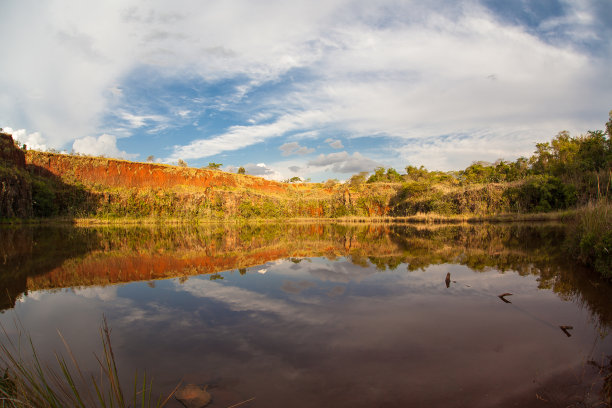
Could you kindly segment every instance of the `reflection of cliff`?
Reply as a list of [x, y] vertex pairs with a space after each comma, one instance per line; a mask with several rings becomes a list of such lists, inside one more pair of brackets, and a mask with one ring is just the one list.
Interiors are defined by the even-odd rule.
[[[539, 276], [540, 288], [550, 288], [562, 297], [582, 302], [604, 322], [612, 322], [612, 310], [609, 306], [610, 285], [572, 264], [558, 247], [564, 236], [563, 228], [554, 226], [533, 227], [517, 225], [459, 225], [430, 228], [401, 225], [263, 224], [258, 225], [157, 228], [48, 228], [44, 230], [1, 230], [0, 254], [3, 258], [1, 290], [10, 292], [12, 299], [24, 291], [80, 286], [103, 285], [195, 275], [249, 267], [280, 259], [325, 256], [331, 259], [341, 256], [347, 257], [355, 264], [364, 266], [375, 265], [379, 270], [394, 269], [403, 264], [409, 271], [421, 269], [433, 264], [456, 263], [465, 265], [476, 271], [499, 270]], [[13, 304], [4, 301], [5, 309]]]
[[334, 257], [378, 253], [391, 256], [399, 256], [397, 248], [390, 240], [383, 227], [375, 227], [368, 229], [366, 234], [356, 234], [354, 230], [331, 225], [274, 225], [204, 228], [149, 229], [145, 228], [117, 229], [99, 229], [100, 248], [91, 252], [83, 259], [70, 260], [45, 274], [28, 278], [28, 290], [34, 290], [78, 286], [103, 285], [134, 281], [160, 279], [219, 272], [227, 270], [245, 268], [280, 259], [322, 256]]

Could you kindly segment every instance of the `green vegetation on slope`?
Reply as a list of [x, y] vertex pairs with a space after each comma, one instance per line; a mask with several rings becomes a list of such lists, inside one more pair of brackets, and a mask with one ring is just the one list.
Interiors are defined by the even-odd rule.
[[537, 144], [535, 154], [529, 158], [522, 157], [513, 162], [500, 160], [493, 164], [476, 162], [461, 171], [453, 172], [429, 171], [422, 167], [418, 168], [411, 166], [406, 167], [406, 174], [400, 175], [393, 169], [378, 168], [367, 183], [401, 183], [401, 188], [392, 201], [391, 209], [392, 215], [409, 215], [432, 212], [444, 215], [461, 214], [481, 215], [508, 212], [542, 212], [566, 209], [577, 205], [581, 206], [595, 200], [609, 200], [612, 187], [612, 111], [605, 130], [589, 131], [586, 135], [571, 137], [568, 132], [562, 131], [550, 142]]

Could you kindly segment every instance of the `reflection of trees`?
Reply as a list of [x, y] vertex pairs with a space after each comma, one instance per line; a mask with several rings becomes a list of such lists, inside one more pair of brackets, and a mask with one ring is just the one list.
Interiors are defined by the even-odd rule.
[[[569, 259], [562, 247], [564, 241], [565, 231], [561, 226], [550, 225], [533, 227], [527, 225], [513, 224], [511, 225], [490, 225], [450, 226], [435, 228], [420, 228], [404, 225], [394, 226], [390, 232], [391, 239], [403, 252], [400, 262], [407, 264], [408, 270], [423, 269], [430, 265], [448, 263], [458, 263], [466, 266], [475, 271], [485, 272], [490, 269], [503, 272], [512, 270], [522, 276], [531, 275], [538, 276], [539, 288], [551, 290], [563, 299], [578, 302], [589, 310], [599, 322], [603, 331], [612, 324], [612, 309], [610, 305], [609, 294], [612, 287], [593, 273]], [[372, 263], [379, 268], [388, 267], [392, 269], [396, 268], [399, 260], [395, 257], [372, 257]]]
[[28, 290], [111, 284], [139, 280], [151, 280], [208, 273], [218, 276], [218, 272], [237, 269], [241, 275], [247, 273], [247, 268], [280, 259], [288, 259], [296, 263], [306, 257], [349, 258], [354, 264], [366, 267], [375, 266], [378, 270], [395, 269], [406, 263], [408, 271], [423, 269], [434, 264], [459, 263], [481, 273], [491, 269], [538, 276], [540, 288], [551, 289], [562, 298], [579, 302], [589, 309], [607, 327], [612, 320], [612, 313], [607, 296], [610, 286], [585, 270], [571, 263], [560, 247], [564, 237], [564, 229], [558, 226], [496, 225], [477, 224], [429, 227], [398, 224], [248, 224], [244, 225], [210, 225], [201, 227], [182, 225], [169, 228], [153, 227], [133, 227], [5, 229], [0, 230], [0, 256], [4, 261], [0, 267], [0, 291], [9, 293], [2, 307], [11, 307], [16, 296]]

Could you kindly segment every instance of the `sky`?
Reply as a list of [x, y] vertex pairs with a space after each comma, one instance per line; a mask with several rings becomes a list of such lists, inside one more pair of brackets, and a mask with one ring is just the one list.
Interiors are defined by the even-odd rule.
[[352, 174], [382, 166], [402, 170], [409, 164], [434, 170], [460, 170], [475, 161], [511, 160], [534, 153], [536, 143], [550, 140], [563, 129], [574, 135], [604, 128], [612, 103], [612, 0], [423, 0], [175, 0], [111, 0], [94, 2], [78, 0], [1, 0], [0, 5], [0, 126], [31, 149], [52, 149], [144, 161], [152, 155], [155, 161], [172, 164], [184, 159], [192, 168], [220, 162], [228, 172], [243, 166], [249, 174], [280, 180], [297, 176], [317, 181], [349, 179]]

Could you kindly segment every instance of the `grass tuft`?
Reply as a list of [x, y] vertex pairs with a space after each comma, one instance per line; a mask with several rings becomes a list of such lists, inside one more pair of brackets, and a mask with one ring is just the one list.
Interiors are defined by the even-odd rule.
[[604, 199], [590, 204], [579, 210], [574, 223], [571, 227], [567, 242], [568, 247], [573, 254], [584, 263], [592, 267], [605, 278], [612, 279], [612, 203]]
[[[17, 408], [26, 407], [49, 408], [87, 408], [164, 407], [177, 389], [164, 398], [160, 396], [156, 401], [152, 397], [152, 382], [145, 373], [140, 384], [137, 372], [134, 378], [134, 387], [131, 399], [126, 397], [119, 379], [119, 375], [111, 342], [110, 331], [106, 318], [103, 318], [100, 334], [102, 345], [102, 355], [95, 357], [100, 367], [100, 376], [85, 376], [64, 337], [59, 333], [69, 357], [68, 361], [61, 353], [55, 353], [57, 366], [51, 366], [40, 361], [30, 335], [26, 335], [20, 322], [16, 322], [17, 336], [16, 340], [9, 336], [5, 328], [1, 327], [4, 338], [0, 345], [0, 362], [4, 370], [4, 375], [0, 380], [0, 408]], [[25, 339], [26, 346], [22, 347]]]

